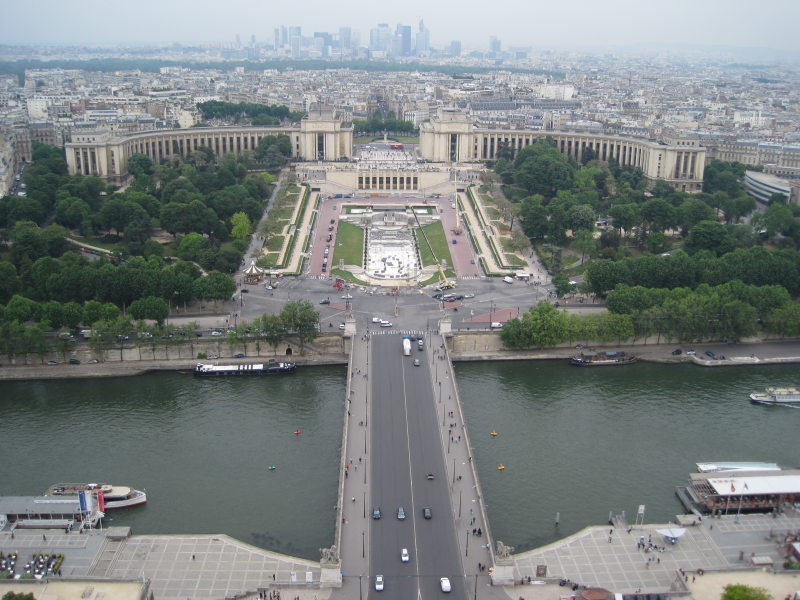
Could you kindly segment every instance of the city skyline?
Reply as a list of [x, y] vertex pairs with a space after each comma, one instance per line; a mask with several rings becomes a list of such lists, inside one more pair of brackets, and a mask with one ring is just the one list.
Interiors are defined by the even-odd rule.
[[345, 0], [331, 14], [330, 5], [319, 0], [307, 0], [300, 9], [295, 5], [267, 6], [253, 0], [229, 0], [224, 10], [205, 0], [190, 3], [177, 0], [168, 3], [140, 0], [134, 12], [127, 3], [115, 2], [117, 10], [110, 10], [108, 1], [87, 0], [79, 11], [58, 0], [41, 0], [34, 14], [28, 5], [6, 3], [0, 33], [3, 44], [112, 45], [210, 43], [233, 44], [238, 37], [246, 45], [254, 35], [258, 44], [271, 44], [276, 26], [300, 26], [304, 37], [318, 31], [336, 33], [343, 26], [359, 31], [362, 46], [367, 44], [370, 30], [379, 23], [411, 25], [414, 30], [421, 18], [430, 32], [430, 46], [445, 48], [454, 40], [460, 41], [466, 50], [488, 50], [491, 37], [499, 39], [503, 46], [564, 49], [648, 47], [671, 51], [708, 48], [771, 49], [792, 57], [799, 53], [793, 29], [800, 16], [800, 4], [791, 0], [763, 0], [755, 11], [745, 0], [712, 0], [700, 3], [682, 0], [669, 3], [667, 11], [635, 0], [609, 0], [602, 4], [581, 0], [575, 0], [568, 7], [538, 0], [521, 5], [510, 0], [500, 0], [489, 7], [466, 5], [449, 0], [433, 5], [416, 0], [407, 1], [400, 12], [393, 13], [383, 4], [362, 5]]

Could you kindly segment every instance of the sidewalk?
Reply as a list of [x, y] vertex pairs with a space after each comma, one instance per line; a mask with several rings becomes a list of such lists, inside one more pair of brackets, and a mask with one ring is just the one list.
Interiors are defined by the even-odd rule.
[[340, 510], [337, 514], [337, 529], [335, 537], [342, 566], [342, 587], [333, 591], [332, 598], [360, 598], [363, 577], [369, 583], [369, 485], [369, 394], [369, 361], [370, 343], [369, 336], [362, 333], [352, 340], [353, 348], [348, 373], [348, 384], [346, 404], [346, 413], [342, 444], [343, 478], [340, 484]]
[[[441, 433], [450, 492], [451, 504], [458, 533], [457, 537], [466, 587], [474, 598], [503, 599], [509, 598], [501, 586], [492, 586], [488, 570], [495, 567], [494, 546], [476, 471], [472, 461], [472, 450], [469, 440], [469, 433], [465, 426], [456, 383], [452, 375], [452, 366], [448, 349], [443, 336], [431, 333], [426, 338], [427, 357], [433, 376], [434, 396], [442, 418]], [[476, 535], [479, 528], [482, 535]]]

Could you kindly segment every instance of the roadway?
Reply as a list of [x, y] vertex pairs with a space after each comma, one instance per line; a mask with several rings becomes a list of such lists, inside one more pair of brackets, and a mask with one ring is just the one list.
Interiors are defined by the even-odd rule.
[[[370, 437], [372, 444], [370, 455], [371, 499], [367, 509], [380, 506], [382, 519], [371, 519], [369, 553], [369, 597], [375, 599], [426, 599], [446, 596], [440, 589], [440, 577], [450, 577], [453, 598], [466, 598], [463, 573], [444, 459], [439, 411], [434, 397], [427, 343], [424, 351], [419, 351], [414, 342], [411, 357], [402, 356], [401, 335], [371, 336], [371, 398]], [[381, 592], [375, 591], [375, 577], [378, 573], [385, 577], [385, 589]], [[407, 564], [400, 561], [401, 548], [407, 548], [411, 557]], [[405, 510], [406, 520], [397, 520], [397, 510], [401, 505]], [[423, 507], [431, 508], [432, 519], [423, 518]], [[427, 473], [434, 473], [434, 480], [427, 480]], [[420, 366], [412, 366], [415, 358], [420, 360]]]

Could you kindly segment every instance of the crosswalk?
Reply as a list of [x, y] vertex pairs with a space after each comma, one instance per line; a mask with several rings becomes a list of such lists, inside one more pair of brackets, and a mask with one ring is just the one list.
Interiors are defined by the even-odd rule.
[[370, 336], [375, 335], [392, 335], [411, 336], [418, 337], [424, 335], [424, 332], [420, 330], [404, 330], [384, 329], [374, 331], [370, 331], [369, 334]]

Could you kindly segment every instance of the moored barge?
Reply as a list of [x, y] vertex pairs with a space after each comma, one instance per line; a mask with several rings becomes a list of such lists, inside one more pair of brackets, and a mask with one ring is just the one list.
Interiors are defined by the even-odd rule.
[[570, 359], [570, 364], [578, 366], [613, 366], [636, 363], [638, 359], [636, 356], [622, 351], [583, 351]]
[[704, 514], [726, 514], [764, 512], [776, 512], [788, 507], [793, 507], [800, 503], [800, 469], [783, 469], [785, 470], [707, 472], [703, 473], [691, 473], [689, 485], [678, 487], [676, 493], [687, 510]]
[[295, 363], [287, 363], [271, 360], [266, 363], [237, 364], [229, 365], [218, 365], [202, 363], [198, 363], [193, 371], [195, 376], [211, 377], [226, 376], [259, 375], [286, 374], [295, 373], [296, 367]]

